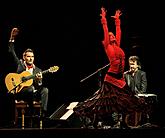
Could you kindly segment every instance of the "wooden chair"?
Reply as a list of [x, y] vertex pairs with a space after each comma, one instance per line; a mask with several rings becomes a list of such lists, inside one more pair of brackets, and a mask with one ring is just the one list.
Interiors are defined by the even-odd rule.
[[32, 116], [33, 115], [29, 116], [28, 116], [27, 112], [29, 107], [28, 103], [24, 101], [20, 100], [22, 101], [19, 101], [15, 100], [15, 126], [18, 126], [19, 124], [19, 118], [21, 118], [21, 128], [24, 129], [25, 127], [25, 119], [27, 119], [26, 122], [28, 122], [30, 125], [31, 128], [33, 124], [33, 121], [36, 117], [36, 121], [38, 118], [39, 128], [42, 129], [42, 117], [41, 106], [41, 102], [39, 102], [33, 101], [33, 106], [35, 114]]

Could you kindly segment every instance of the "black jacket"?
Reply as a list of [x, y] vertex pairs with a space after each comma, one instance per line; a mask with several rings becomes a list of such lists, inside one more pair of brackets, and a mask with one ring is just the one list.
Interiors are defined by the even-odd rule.
[[135, 92], [135, 94], [141, 94], [146, 93], [147, 89], [147, 83], [146, 72], [142, 71], [143, 70], [138, 70], [133, 77], [129, 71], [128, 71], [124, 73], [124, 77], [126, 81], [126, 82], [133, 92]]

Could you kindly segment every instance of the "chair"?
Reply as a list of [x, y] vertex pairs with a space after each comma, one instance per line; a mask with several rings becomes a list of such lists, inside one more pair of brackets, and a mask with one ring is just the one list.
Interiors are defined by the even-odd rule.
[[15, 100], [15, 126], [17, 126], [18, 128], [19, 124], [19, 119], [21, 119], [21, 128], [23, 129], [25, 128], [25, 124], [28, 123], [30, 124], [30, 127], [32, 127], [35, 119], [36, 122], [36, 119], [38, 124], [39, 122], [39, 128], [42, 129], [42, 117], [41, 106], [41, 102], [39, 102], [33, 101], [34, 115], [32, 116], [33, 115], [28, 116], [28, 110], [29, 106], [28, 103], [22, 100], [20, 101]]

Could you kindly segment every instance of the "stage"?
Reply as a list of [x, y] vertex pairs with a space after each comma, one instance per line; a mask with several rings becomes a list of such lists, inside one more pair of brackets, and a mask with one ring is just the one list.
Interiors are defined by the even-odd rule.
[[138, 127], [131, 127], [126, 129], [116, 128], [112, 128], [104, 127], [96, 129], [94, 128], [82, 128], [82, 124], [76, 120], [72, 118], [73, 119], [63, 120], [53, 120], [49, 118], [43, 122], [43, 126], [41, 129], [40, 127], [36, 125], [31, 128], [27, 125], [26, 124], [23, 130], [20, 126], [15, 127], [12, 123], [7, 125], [0, 128], [0, 136], [2, 137], [15, 136], [18, 138], [20, 137], [22, 138], [27, 136], [28, 137], [54, 137], [72, 137], [70, 138], [76, 137], [76, 138], [81, 136], [82, 137], [105, 137], [109, 137], [109, 138], [113, 136], [113, 138], [116, 137], [125, 137], [127, 136], [135, 138], [136, 137], [141, 138], [139, 137], [145, 136], [143, 137], [154, 136], [158, 137], [161, 136], [165, 136], [165, 127], [164, 127], [149, 123], [144, 124]]
[[90, 137], [88, 136], [97, 137], [117, 137], [121, 136], [123, 137], [127, 136], [132, 137], [139, 137], [139, 138], [143, 136], [145, 137], [152, 136], [157, 136], [155, 137], [163, 136], [165, 135], [165, 131], [164, 128], [151, 128], [143, 129], [145, 128], [137, 129], [90, 129], [72, 128], [45, 128], [41, 129], [37, 128], [27, 128], [23, 129], [13, 128], [4, 128], [0, 129], [0, 136], [6, 137], [11, 136], [22, 137], [26, 136], [31, 137], [29, 136], [38, 137], [52, 137], [50, 136], [57, 137]]

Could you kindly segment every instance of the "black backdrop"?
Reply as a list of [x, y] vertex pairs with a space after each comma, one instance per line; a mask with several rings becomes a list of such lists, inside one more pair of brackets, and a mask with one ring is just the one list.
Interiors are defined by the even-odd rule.
[[109, 26], [113, 28], [110, 30], [114, 31], [113, 21], [109, 17], [114, 14], [116, 9], [121, 9], [123, 13], [121, 17], [122, 23], [122, 41], [121, 45], [126, 54], [126, 58], [131, 54], [136, 54], [140, 56], [143, 68], [147, 73], [148, 83], [148, 93], [154, 93], [158, 95], [159, 106], [156, 112], [160, 117], [155, 117], [157, 122], [164, 125], [163, 112], [162, 108], [164, 104], [164, 89], [163, 85], [164, 71], [163, 67], [164, 59], [163, 53], [164, 41], [164, 23], [163, 18], [162, 3], [158, 1], [150, 2], [144, 4], [141, 0], [128, 1], [112, 0], [89, 1], [85, 1], [71, 2], [72, 1], [42, 2], [27, 2], [19, 3], [9, 2], [5, 4], [1, 4], [0, 15], [0, 48], [1, 52], [0, 57], [1, 62], [0, 73], [0, 109], [1, 122], [11, 120], [12, 111], [11, 108], [12, 103], [10, 97], [7, 93], [4, 81], [5, 76], [10, 72], [14, 72], [16, 68], [12, 58], [8, 52], [8, 41], [12, 27], [17, 27], [21, 30], [16, 40], [15, 50], [17, 54], [21, 59], [22, 53], [27, 47], [34, 49], [35, 53], [35, 63], [44, 70], [52, 66], [57, 65], [61, 68], [56, 73], [44, 75], [44, 84], [49, 87], [49, 96], [48, 111], [50, 115], [63, 103], [75, 101], [82, 101], [89, 96], [99, 88], [98, 82], [103, 79], [106, 68], [101, 71], [100, 76], [98, 72], [93, 75], [84, 81], [80, 82], [83, 79], [94, 73], [94, 72], [108, 64], [108, 61], [102, 48], [101, 41], [103, 37], [99, 14], [101, 6], [103, 6], [107, 9], [108, 13]]

